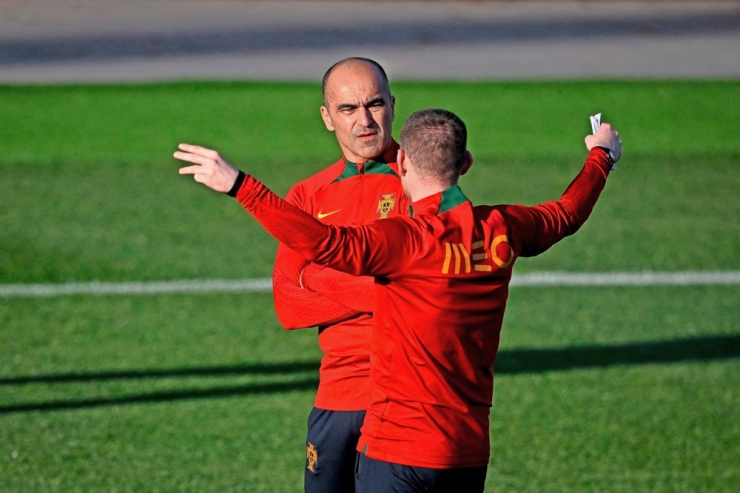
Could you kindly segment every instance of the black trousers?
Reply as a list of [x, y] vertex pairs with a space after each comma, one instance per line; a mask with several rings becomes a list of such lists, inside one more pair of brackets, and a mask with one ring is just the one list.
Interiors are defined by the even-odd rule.
[[320, 409], [314, 407], [309, 416], [308, 423], [306, 465], [304, 477], [305, 493], [355, 493], [355, 483], [354, 472], [357, 454], [356, 448], [366, 411], [332, 411]]
[[359, 454], [356, 469], [356, 493], [483, 493], [487, 471], [487, 466], [468, 468], [436, 469], [408, 466], [371, 459], [363, 454]]

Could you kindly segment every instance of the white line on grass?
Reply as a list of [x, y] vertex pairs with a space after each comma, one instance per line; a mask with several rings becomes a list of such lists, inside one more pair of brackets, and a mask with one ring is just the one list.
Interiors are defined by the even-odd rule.
[[740, 284], [740, 271], [716, 271], [698, 272], [694, 271], [674, 272], [649, 272], [578, 273], [558, 272], [544, 272], [516, 275], [512, 277], [511, 286], [530, 287], [575, 286], [644, 286], [667, 285], [707, 285]]
[[[198, 280], [131, 282], [101, 282], [50, 284], [16, 284], [0, 285], [0, 297], [46, 297], [72, 295], [141, 295], [187, 293], [240, 292], [267, 292], [272, 290], [272, 279], [266, 278], [235, 280]], [[513, 275], [511, 287], [601, 286], [710, 285], [719, 285], [740, 284], [740, 271], [722, 271], [700, 272], [688, 271], [684, 272], [622, 272], [600, 273], [539, 272]]]
[[142, 295], [184, 293], [233, 292], [267, 292], [272, 290], [272, 280], [267, 278], [260, 279], [226, 280], [193, 280], [171, 281], [127, 282], [101, 282], [50, 284], [20, 284], [0, 285], [0, 297], [44, 297], [82, 294], [101, 295]]

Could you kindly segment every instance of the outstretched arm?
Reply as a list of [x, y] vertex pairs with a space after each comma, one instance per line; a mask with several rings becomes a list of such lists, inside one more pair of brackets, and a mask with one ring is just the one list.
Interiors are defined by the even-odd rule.
[[195, 180], [217, 191], [235, 193], [237, 199], [262, 225], [272, 235], [282, 243], [308, 260], [322, 264], [353, 275], [389, 275], [404, 269], [411, 262], [411, 257], [388, 254], [399, 248], [399, 242], [406, 241], [409, 251], [415, 251], [425, 232], [407, 221], [389, 220], [352, 228], [345, 228], [323, 224], [305, 212], [279, 198], [257, 180], [237, 170], [222, 158], [216, 151], [182, 143], [173, 157], [195, 164], [180, 169], [180, 174], [193, 174]]
[[[356, 279], [346, 274], [309, 264], [299, 256], [289, 250], [283, 252], [281, 246], [276, 263], [276, 268], [273, 283], [276, 311], [284, 328], [299, 328], [331, 324], [372, 310], [372, 278]], [[245, 177], [216, 151], [198, 146], [181, 144], [173, 157], [195, 164], [179, 169], [180, 174], [192, 174], [195, 180], [218, 192], [234, 194]], [[345, 303], [338, 303], [339, 295], [343, 292], [352, 294], [344, 298]], [[321, 294], [322, 288], [326, 288], [327, 296]], [[301, 285], [301, 276], [305, 276], [305, 284]], [[351, 288], [356, 288], [356, 292], [350, 292]]]
[[[532, 207], [516, 206], [504, 206], [502, 210], [512, 228], [512, 241], [519, 246], [519, 255], [524, 257], [535, 256], [545, 251], [563, 238], [573, 234], [580, 228], [590, 215], [604, 187], [608, 175], [613, 165], [622, 155], [622, 143], [617, 132], [612, 129], [611, 125], [603, 123], [597, 133], [584, 138], [589, 153], [583, 168], [567, 188], [559, 200]], [[614, 162], [609, 159], [608, 150], [612, 151]]]

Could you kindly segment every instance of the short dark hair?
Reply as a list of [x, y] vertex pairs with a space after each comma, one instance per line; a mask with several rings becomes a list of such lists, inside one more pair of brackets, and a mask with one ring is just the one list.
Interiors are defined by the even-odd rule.
[[465, 124], [456, 114], [443, 109], [433, 108], [418, 111], [409, 116], [402, 128], [400, 135], [400, 146], [408, 155], [422, 178], [428, 177], [456, 183], [465, 163], [467, 147], [467, 130]]
[[326, 72], [322, 80], [322, 94], [324, 105], [327, 106], [327, 87], [329, 79], [334, 70], [340, 66], [353, 62], [363, 62], [368, 64], [377, 70], [388, 91], [389, 96], [390, 93], [389, 81], [385, 71], [379, 63], [371, 59], [360, 57], [349, 57], [339, 61], [330, 67]]

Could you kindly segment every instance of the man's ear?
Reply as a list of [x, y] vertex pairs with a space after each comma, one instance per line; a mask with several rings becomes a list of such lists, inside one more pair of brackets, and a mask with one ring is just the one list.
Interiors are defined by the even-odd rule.
[[472, 155], [469, 151], [466, 150], [465, 160], [463, 166], [461, 170], [460, 175], [462, 175], [466, 174], [468, 170], [469, 170], [473, 163], [474, 159]]
[[399, 176], [405, 176], [408, 171], [408, 157], [404, 150], [399, 148], [397, 155], [397, 160], [399, 171]]
[[395, 104], [396, 100], [395, 96], [391, 95], [390, 100], [391, 98], [391, 120], [392, 122], [395, 121]]
[[321, 116], [327, 129], [328, 130], [333, 132], [335, 129], [332, 123], [328, 108], [325, 107], [327, 106], [321, 106], [320, 109]]

